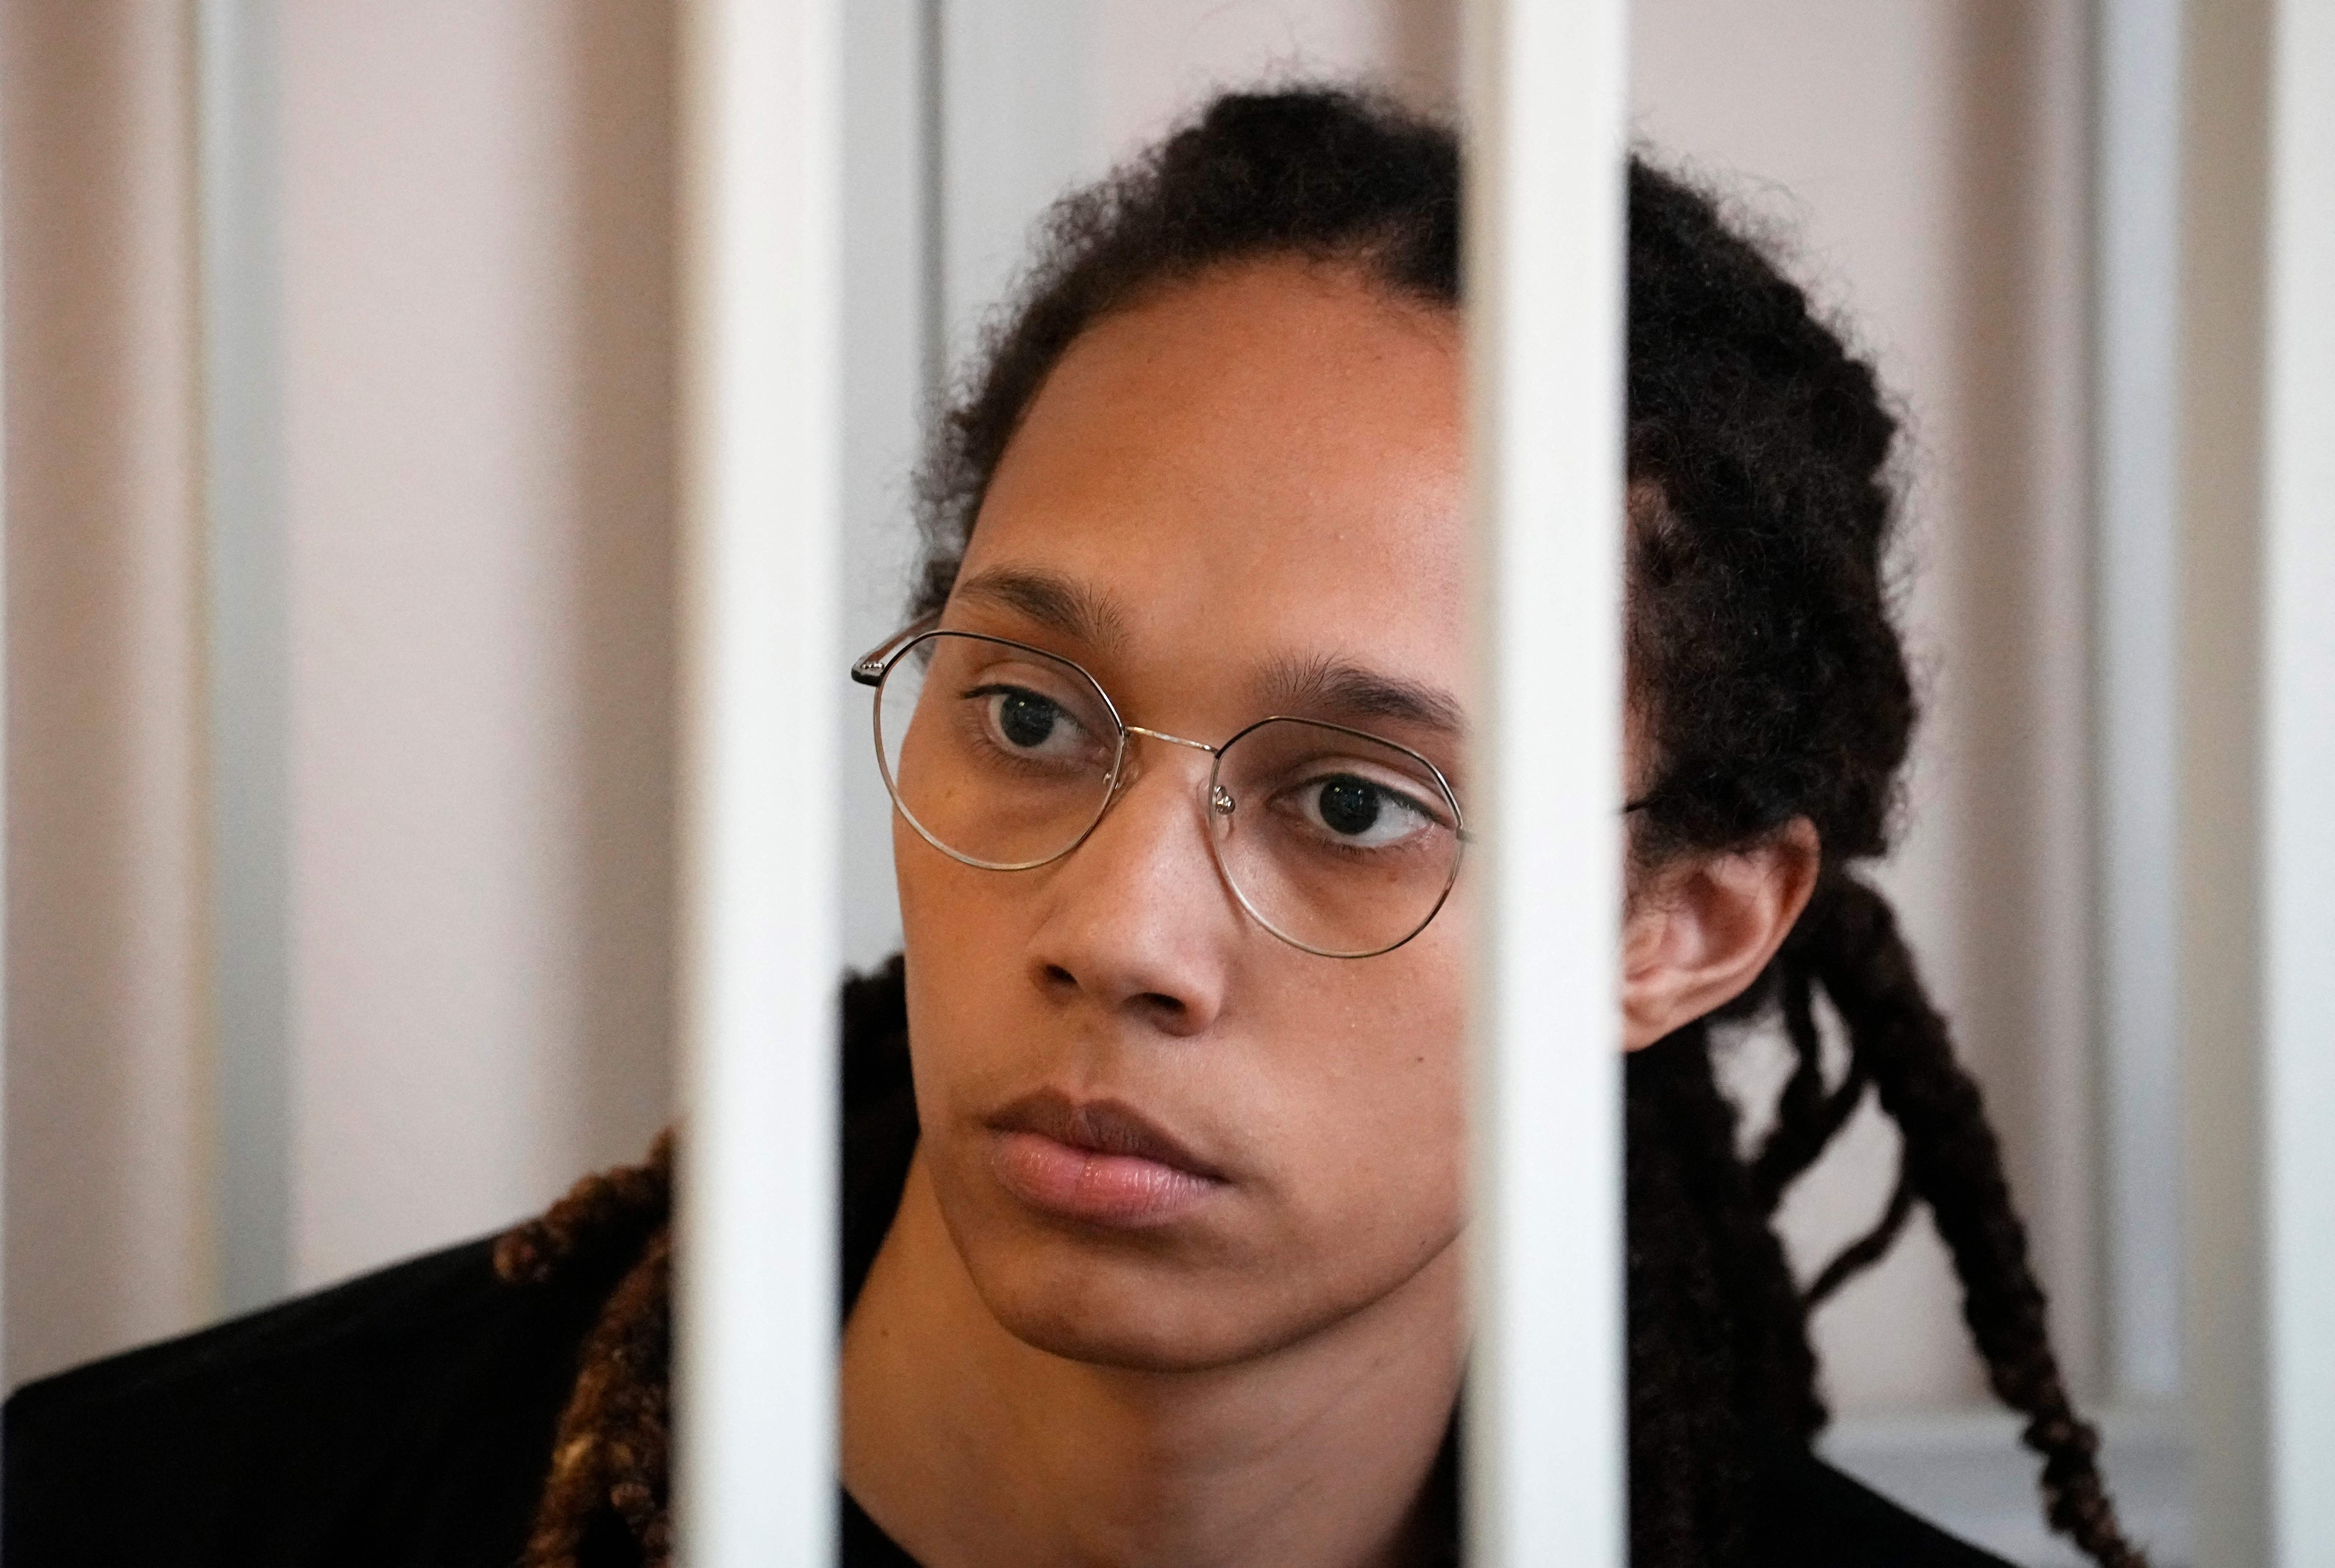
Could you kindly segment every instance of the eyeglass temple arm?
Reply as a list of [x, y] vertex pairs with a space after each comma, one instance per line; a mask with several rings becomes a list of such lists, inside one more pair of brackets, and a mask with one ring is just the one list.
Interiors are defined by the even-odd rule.
[[850, 671], [851, 678], [857, 683], [871, 687], [880, 685], [888, 666], [905, 645], [937, 624], [940, 615], [936, 613], [922, 618], [893, 634], [854, 663]]

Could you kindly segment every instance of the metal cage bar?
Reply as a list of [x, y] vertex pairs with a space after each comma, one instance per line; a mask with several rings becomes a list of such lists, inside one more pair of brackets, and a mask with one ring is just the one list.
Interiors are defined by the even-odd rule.
[[1627, 15], [1622, 0], [1478, 0], [1468, 12], [1466, 91], [1471, 140], [1466, 279], [1483, 704], [1475, 756], [1488, 847], [1477, 889], [1481, 924], [1470, 1239], [1477, 1298], [1468, 1410], [1469, 1557], [1479, 1565], [1617, 1565], [1626, 1559], [1623, 1445], [1621, 1102], [1617, 993], [1620, 841], [1624, 69]]
[[2095, 1011], [2098, 1060], [2107, 1391], [2119, 1403], [2165, 1406], [2180, 1394], [2180, 1048], [2177, 1000], [2179, 895], [2165, 870], [2178, 857], [2178, 648], [2167, 631], [2178, 618], [2182, 34], [2180, 0], [2132, 0], [2098, 8], [2094, 63], [2092, 765], [2097, 826]]
[[290, 618], [283, 416], [279, 73], [275, 6], [248, 0], [204, 0], [193, 10], [205, 571], [203, 608], [208, 1014], [205, 1024], [214, 1107], [212, 1128], [218, 1307], [230, 1312], [254, 1310], [280, 1297], [291, 1286]]
[[839, 959], [836, 804], [840, 533], [841, 0], [695, 0], [681, 14], [683, 607], [681, 1031], [684, 1094], [681, 1169], [677, 1486], [683, 1555], [702, 1567], [828, 1563], [834, 1552], [837, 1116], [834, 998]]
[[2264, 779], [2262, 856], [2265, 1374], [2271, 1559], [2287, 1568], [2335, 1563], [2335, 304], [2326, 288], [2335, 263], [2335, 7], [2319, 0], [2280, 0], [2272, 26], [2262, 567]]

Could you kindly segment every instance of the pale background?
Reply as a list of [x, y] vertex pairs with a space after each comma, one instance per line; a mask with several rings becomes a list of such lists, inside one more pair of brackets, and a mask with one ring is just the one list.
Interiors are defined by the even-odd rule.
[[[582, 1169], [635, 1157], [668, 1114], [672, 929], [671, 40], [666, 7], [616, 0], [287, 0], [279, 6], [284, 465], [286, 1088], [272, 1137], [286, 1204], [281, 1288], [303, 1288], [503, 1224], [545, 1204]], [[1995, 1110], [2078, 1386], [2100, 1385], [2088, 762], [2087, 9], [2076, 0], [1641, 0], [1633, 42], [1634, 122], [1651, 150], [1720, 181], [1874, 354], [1909, 412], [1909, 613], [1932, 711], [1907, 807], [1906, 847], [1886, 876]], [[11, 1385], [268, 1295], [222, 1263], [221, 1160], [218, 1063], [210, 926], [198, 407], [189, 29], [161, 0], [0, 0], [5, 144], [8, 835], [5, 1376]], [[983, 0], [943, 5], [939, 166], [922, 155], [926, 61], [913, 0], [852, 0], [848, 641], [836, 664], [892, 629], [906, 586], [907, 477], [935, 334], [960, 352], [1045, 197], [1152, 135], [1208, 86], [1308, 72], [1371, 75], [1430, 105], [1448, 102], [1457, 47], [1450, 7], [1429, 0]], [[1923, 1225], [1817, 1320], [1830, 1389], [1846, 1413], [1959, 1409], [1981, 1397], [1943, 1253]], [[1891, 1135], [1869, 1117], [1789, 1207], [1803, 1261], [1863, 1227], [1887, 1191]], [[880, 788], [863, 768], [847, 799], [848, 949], [872, 963], [894, 931]]]

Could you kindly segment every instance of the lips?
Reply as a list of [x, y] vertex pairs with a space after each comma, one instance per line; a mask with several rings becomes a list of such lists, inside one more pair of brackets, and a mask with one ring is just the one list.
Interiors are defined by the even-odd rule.
[[1053, 1090], [1023, 1097], [990, 1119], [993, 1168], [1009, 1192], [1033, 1209], [1059, 1218], [1113, 1228], [1143, 1228], [1182, 1217], [1227, 1185], [1218, 1171], [1135, 1110], [1113, 1100], [1077, 1101]]

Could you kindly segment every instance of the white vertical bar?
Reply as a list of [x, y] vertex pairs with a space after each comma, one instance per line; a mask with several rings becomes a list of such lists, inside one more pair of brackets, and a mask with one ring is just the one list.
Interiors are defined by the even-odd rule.
[[2263, 1011], [2263, 470], [2271, 0], [2218, 0], [2184, 5], [2180, 407], [2182, 484], [2179, 580], [2179, 976], [2184, 1183], [2183, 1410], [2192, 1452], [2196, 1562], [2216, 1568], [2256, 1568], [2272, 1561], [2265, 1285]]
[[2107, 1359], [2115, 1399], [2163, 1404], [2179, 1393], [2181, 1294], [2177, 865], [2179, 430], [2179, 318], [2182, 140], [2181, 0], [2123, 0], [2097, 8], [2094, 626], [2094, 774], [2098, 817], [2097, 915], [2099, 936], [2096, 999], [2103, 1110]]
[[2263, 1089], [2268, 1441], [2273, 1561], [2286, 1568], [2335, 1564], [2335, 302], [2327, 286], [2335, 275], [2335, 6], [2323, 0], [2280, 0], [2272, 33], [2263, 547]]
[[288, 620], [284, 491], [276, 6], [268, 0], [201, 0], [196, 16], [200, 386], [204, 473], [206, 713], [208, 1020], [218, 1307], [232, 1313], [279, 1298], [288, 1287], [290, 1042]]
[[834, 1470], [837, 891], [836, 711], [839, 537], [840, 0], [691, 0], [681, 19], [683, 469], [683, 1040], [684, 1070], [679, 1299], [679, 1517], [684, 1560], [702, 1568], [829, 1562], [837, 1517]]
[[1478, 1565], [1617, 1565], [1625, 1560], [1618, 929], [1620, 895], [1623, 345], [1626, 11], [1622, 0], [1474, 0], [1468, 15], [1467, 96], [1469, 143], [1467, 296], [1484, 717], [1475, 794], [1486, 834], [1476, 870], [1484, 935], [1477, 1046], [1473, 1246], [1477, 1323], [1468, 1399], [1468, 1543]]
[[[14, 691], [8, 655], [13, 630], [6, 607], [10, 604], [6, 544], [14, 536], [7, 497], [9, 431], [6, 403], [10, 312], [5, 221], [0, 221], [0, 1283], [5, 1283], [9, 1237], [5, 1219], [7, 1205], [5, 1117], [8, 1057], [14, 1039], [8, 1003], [11, 976], [6, 957], [12, 924], [8, 878], [11, 814], [7, 781], [11, 775], [6, 736]], [[5, 1288], [0, 1288], [0, 1370], [10, 1365]], [[0, 212], [5, 212], [10, 188], [5, 173], [13, 148], [0, 139]], [[0, 82], [5, 82], [13, 62], [5, 54], [10, 29], [0, 25]], [[0, 126], [8, 123], [5, 97], [0, 95]]]

